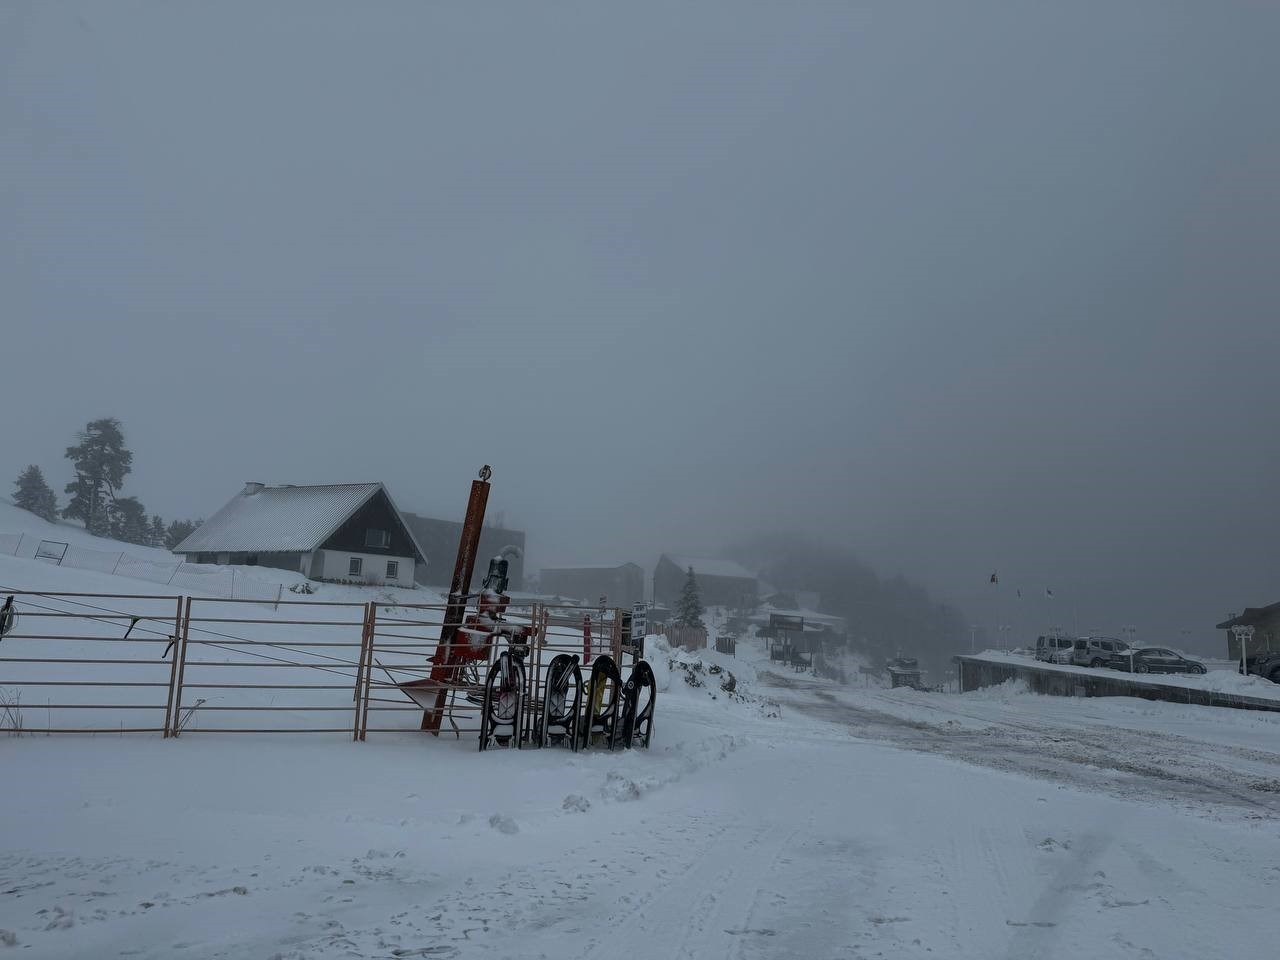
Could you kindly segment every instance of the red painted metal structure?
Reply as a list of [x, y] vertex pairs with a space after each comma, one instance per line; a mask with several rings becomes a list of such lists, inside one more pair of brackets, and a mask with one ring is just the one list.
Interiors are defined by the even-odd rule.
[[488, 637], [479, 642], [473, 625], [467, 624], [463, 642], [456, 642], [457, 635], [466, 621], [465, 613], [490, 487], [491, 468], [486, 464], [480, 471], [480, 478], [472, 482], [457, 554], [446, 613], [436, 654], [431, 658], [433, 665], [430, 677], [401, 684], [401, 689], [413, 700], [425, 708], [420, 728], [438, 736], [450, 687], [458, 685], [466, 665], [488, 659]]

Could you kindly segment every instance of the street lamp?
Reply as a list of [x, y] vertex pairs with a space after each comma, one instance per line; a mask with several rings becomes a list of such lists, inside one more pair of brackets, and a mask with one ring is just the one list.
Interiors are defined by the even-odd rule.
[[1130, 665], [1130, 672], [1132, 673], [1134, 669], [1134, 657], [1137, 629], [1136, 625], [1131, 624], [1122, 626], [1120, 631], [1125, 638], [1128, 646]]
[[1255, 630], [1254, 626], [1248, 626], [1236, 625], [1231, 628], [1240, 646], [1240, 673], [1247, 676], [1247, 667], [1246, 650], [1247, 644], [1253, 637]]

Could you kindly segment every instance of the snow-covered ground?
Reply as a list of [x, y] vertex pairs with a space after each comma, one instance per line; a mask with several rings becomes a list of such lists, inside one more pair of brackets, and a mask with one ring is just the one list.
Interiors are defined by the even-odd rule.
[[[771, 668], [755, 641], [741, 641], [738, 656], [668, 654], [652, 640], [660, 682], [653, 748], [648, 752], [476, 751], [474, 741], [383, 733], [357, 745], [340, 735], [219, 737], [195, 728], [176, 741], [147, 736], [28, 736], [0, 738], [5, 801], [0, 827], [0, 954], [38, 958], [372, 958], [395, 957], [702, 958], [1271, 957], [1274, 953], [1274, 904], [1280, 885], [1280, 716], [1140, 701], [1039, 697], [1011, 685], [962, 696], [835, 684]], [[127, 591], [123, 578], [9, 559], [0, 563], [2, 582], [38, 589]], [[733, 670], [741, 698], [721, 689]]]

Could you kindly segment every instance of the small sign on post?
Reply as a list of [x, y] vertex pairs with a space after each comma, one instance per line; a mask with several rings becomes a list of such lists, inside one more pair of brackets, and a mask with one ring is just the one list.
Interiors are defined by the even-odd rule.
[[776, 631], [799, 632], [803, 632], [804, 628], [804, 617], [771, 613], [769, 619], [769, 627]]
[[637, 658], [643, 658], [645, 638], [648, 632], [648, 604], [644, 602], [633, 603], [631, 618], [631, 641]]

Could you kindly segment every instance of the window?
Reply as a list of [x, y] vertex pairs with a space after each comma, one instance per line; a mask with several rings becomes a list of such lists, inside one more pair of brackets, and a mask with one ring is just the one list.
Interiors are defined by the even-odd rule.
[[387, 561], [386, 570], [386, 578], [389, 580], [393, 580], [398, 579], [398, 561], [390, 560], [392, 561]]
[[349, 561], [349, 576], [362, 576], [362, 558], [356, 557], [351, 557]]
[[367, 547], [382, 548], [389, 546], [389, 536], [387, 531], [376, 529], [366, 529], [366, 533], [365, 544]]

